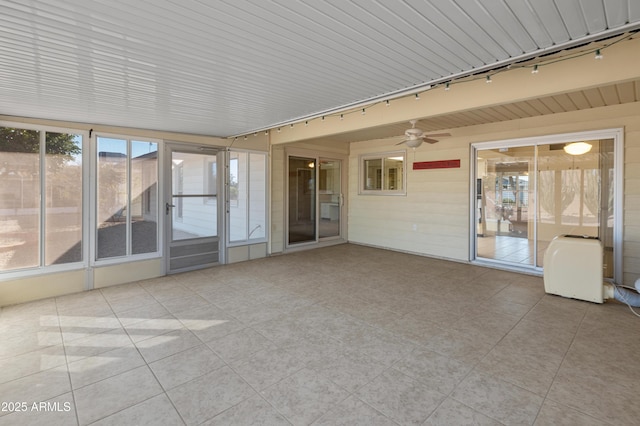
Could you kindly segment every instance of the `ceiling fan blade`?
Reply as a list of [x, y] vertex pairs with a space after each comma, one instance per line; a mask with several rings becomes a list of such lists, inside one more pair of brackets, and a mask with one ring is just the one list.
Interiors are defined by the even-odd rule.
[[425, 137], [424, 139], [423, 137], [423, 141], [430, 144], [433, 144], [438, 142], [438, 140]]
[[422, 137], [447, 137], [452, 135], [449, 133], [426, 133], [422, 135], [424, 136]]
[[396, 145], [400, 145], [406, 142], [408, 140], [404, 139], [406, 140], [403, 140], [395, 144]]

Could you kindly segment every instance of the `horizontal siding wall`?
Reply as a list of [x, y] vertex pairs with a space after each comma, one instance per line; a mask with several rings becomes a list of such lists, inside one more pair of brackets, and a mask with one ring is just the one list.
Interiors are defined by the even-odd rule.
[[[477, 142], [492, 141], [614, 128], [624, 128], [625, 147], [624, 182], [625, 189], [624, 208], [624, 273], [624, 284], [633, 283], [640, 275], [640, 103], [628, 104], [485, 125], [464, 127], [450, 130], [453, 136], [441, 139], [439, 143], [432, 145], [424, 144], [414, 151], [407, 149], [407, 196], [358, 195], [359, 155], [397, 150], [397, 139], [376, 140], [352, 143], [349, 161], [349, 241], [460, 261], [469, 261], [470, 192], [470, 145]], [[456, 169], [424, 170], [411, 170], [413, 162], [442, 160], [461, 159], [461, 167]]]
[[[458, 260], [466, 260], [468, 256], [468, 227], [469, 145], [464, 139], [449, 137], [434, 145], [424, 144], [415, 150], [407, 149], [407, 164], [406, 195], [358, 195], [359, 157], [364, 154], [381, 153], [397, 150], [397, 139], [391, 139], [353, 143], [351, 147], [349, 177], [349, 241], [393, 249]], [[461, 167], [453, 169], [412, 170], [412, 162], [444, 160], [461, 159]]]
[[629, 120], [625, 129], [625, 175], [624, 236], [624, 245], [623, 249], [624, 255], [624, 283], [631, 286], [640, 276], [640, 114], [633, 120]]

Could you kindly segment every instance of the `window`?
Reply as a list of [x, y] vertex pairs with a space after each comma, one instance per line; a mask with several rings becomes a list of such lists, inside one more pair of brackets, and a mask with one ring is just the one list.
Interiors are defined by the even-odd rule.
[[78, 134], [11, 127], [0, 127], [0, 272], [47, 266], [77, 263], [83, 260], [83, 232], [82, 189], [83, 185], [82, 154], [82, 136]]
[[405, 186], [406, 176], [405, 168], [406, 152], [403, 151], [385, 153], [360, 156], [360, 174], [361, 180], [359, 190], [359, 194], [398, 195], [402, 195], [406, 194]]
[[208, 196], [204, 198], [204, 202], [208, 204], [215, 204], [217, 195], [217, 161], [213, 160], [205, 160], [206, 164], [205, 171], [204, 170], [205, 178], [205, 186], [204, 184], [205, 191]]
[[96, 231], [97, 245], [96, 259], [103, 259], [149, 253], [156, 253], [158, 249], [158, 144], [154, 142], [132, 140], [124, 138], [113, 138], [97, 136], [97, 179], [96, 183], [97, 193], [97, 227]]
[[266, 195], [267, 181], [266, 154], [261, 152], [249, 152], [231, 151], [229, 159], [228, 195], [229, 225], [229, 243], [256, 242], [266, 239], [266, 223], [267, 201]]

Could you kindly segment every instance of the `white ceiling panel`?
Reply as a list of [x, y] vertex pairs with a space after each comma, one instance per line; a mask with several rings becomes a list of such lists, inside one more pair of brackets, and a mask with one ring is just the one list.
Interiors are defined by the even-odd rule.
[[[633, 0], [297, 0], [247, 1], [217, 0], [0, 0], [0, 114], [221, 136], [242, 134], [384, 97], [392, 97], [422, 87], [520, 61], [582, 43], [640, 28], [640, 2]], [[490, 117], [506, 116], [504, 111], [491, 111]], [[589, 103], [583, 94], [580, 103]]]

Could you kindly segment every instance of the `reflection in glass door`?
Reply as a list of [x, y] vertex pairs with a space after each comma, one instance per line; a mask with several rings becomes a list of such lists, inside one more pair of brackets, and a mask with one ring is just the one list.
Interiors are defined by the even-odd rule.
[[320, 219], [319, 224], [319, 238], [337, 237], [340, 236], [340, 228], [341, 224], [340, 217], [342, 200], [341, 199], [341, 160], [319, 159], [319, 177], [318, 175]]
[[209, 266], [219, 261], [218, 215], [219, 204], [218, 199], [218, 180], [217, 153], [211, 150], [206, 153], [187, 151], [182, 148], [170, 149], [171, 184], [165, 207], [165, 213], [170, 219], [168, 223], [169, 228], [168, 243], [168, 271], [173, 272], [190, 270]]
[[477, 208], [478, 226], [477, 253], [478, 257], [487, 258], [526, 265], [534, 265], [533, 218], [531, 211], [532, 192], [535, 186], [534, 159], [534, 147], [517, 147], [506, 149], [486, 149], [478, 152]]
[[[604, 278], [614, 278], [615, 267], [614, 218], [616, 175], [614, 168], [614, 138], [604, 138], [584, 141], [572, 140], [555, 143], [533, 143], [527, 146], [510, 146], [494, 147], [476, 150], [476, 258], [512, 264], [516, 266], [543, 268], [544, 251], [555, 236], [566, 234], [597, 237], [602, 241], [604, 250]], [[589, 149], [581, 153], [571, 153], [567, 146], [582, 143]]]
[[288, 204], [289, 208], [288, 215], [288, 244], [311, 242], [316, 240], [316, 159], [312, 158], [296, 157], [290, 156], [288, 163]]

